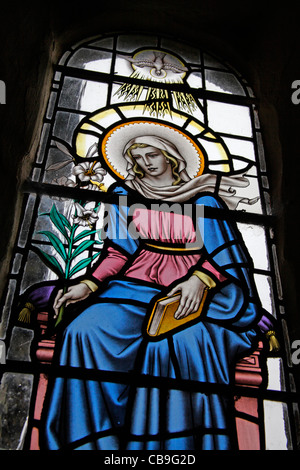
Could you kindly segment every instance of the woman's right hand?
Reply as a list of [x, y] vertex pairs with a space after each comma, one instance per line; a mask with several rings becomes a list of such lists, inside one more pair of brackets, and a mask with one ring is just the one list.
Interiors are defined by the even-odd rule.
[[55, 320], [58, 316], [60, 307], [64, 304], [67, 306], [70, 304], [86, 299], [93, 291], [84, 283], [79, 283], [68, 288], [67, 292], [63, 295], [63, 289], [59, 290], [55, 298], [53, 306], [55, 311], [54, 318]]

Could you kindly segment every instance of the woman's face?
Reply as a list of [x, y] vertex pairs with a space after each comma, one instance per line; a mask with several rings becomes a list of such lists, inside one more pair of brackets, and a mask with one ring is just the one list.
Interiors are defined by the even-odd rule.
[[136, 162], [146, 175], [153, 176], [153, 177], [162, 175], [169, 171], [170, 165], [165, 157], [160, 150], [154, 147], [149, 146], [142, 148], [131, 149], [131, 154]]

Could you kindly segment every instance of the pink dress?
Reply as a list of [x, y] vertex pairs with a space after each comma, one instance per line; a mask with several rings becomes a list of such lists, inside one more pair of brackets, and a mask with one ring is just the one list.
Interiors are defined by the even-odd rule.
[[[200, 244], [197, 245], [197, 236], [191, 216], [167, 212], [140, 208], [134, 210], [133, 217], [134, 226], [143, 247], [124, 274], [125, 276], [166, 286], [183, 277], [193, 268], [197, 269], [201, 268], [210, 273], [219, 281], [225, 280], [224, 276], [220, 273], [204, 258]], [[92, 274], [100, 282], [107, 277], [118, 273], [129, 259], [114, 247], [109, 247], [107, 256]]]

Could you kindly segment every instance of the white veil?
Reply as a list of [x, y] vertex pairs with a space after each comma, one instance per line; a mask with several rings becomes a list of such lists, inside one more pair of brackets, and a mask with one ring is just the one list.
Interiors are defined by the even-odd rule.
[[[248, 204], [253, 204], [257, 202], [258, 198], [249, 199], [236, 195], [236, 190], [232, 187], [239, 187], [243, 188], [249, 185], [248, 179], [243, 175], [221, 176], [219, 183], [218, 178], [216, 174], [207, 173], [194, 178], [190, 178], [186, 171], [186, 161], [174, 144], [163, 138], [151, 135], [144, 135], [132, 139], [124, 146], [123, 155], [127, 162], [127, 171], [128, 175], [125, 180], [126, 184], [140, 193], [145, 197], [153, 199], [159, 199], [172, 202], [184, 202], [201, 192], [211, 192], [220, 196], [230, 209], [235, 209], [240, 202]], [[127, 152], [133, 144], [146, 144], [161, 150], [165, 150], [168, 154], [176, 159], [178, 163], [178, 173], [181, 178], [182, 182], [181, 184], [163, 187], [154, 187], [137, 176], [133, 170], [133, 162]]]

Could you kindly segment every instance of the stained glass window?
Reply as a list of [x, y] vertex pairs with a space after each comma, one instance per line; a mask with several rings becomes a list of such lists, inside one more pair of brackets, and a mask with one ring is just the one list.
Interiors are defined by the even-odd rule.
[[[108, 35], [84, 41], [67, 50], [56, 67], [38, 150], [30, 178], [24, 185], [23, 214], [4, 299], [0, 326], [3, 376], [1, 382], [3, 427], [1, 448], [37, 449], [41, 448], [194, 450], [209, 449], [295, 449], [298, 410], [293, 381], [283, 298], [276, 256], [276, 241], [265, 158], [256, 100], [247, 82], [232, 66], [206, 52], [174, 40], [154, 36]], [[180, 287], [182, 296], [204, 285], [208, 287], [210, 299], [197, 321], [160, 337], [148, 337], [142, 317], [149, 315], [146, 306], [180, 282], [191, 283]], [[61, 308], [56, 317], [53, 307], [58, 288], [64, 293], [79, 282], [90, 294], [79, 302]], [[104, 318], [87, 330], [91, 318], [101, 311]], [[161, 164], [165, 169], [174, 183], [169, 184], [159, 174]], [[150, 213], [155, 221], [157, 232], [145, 222]], [[169, 208], [162, 209], [158, 203], [167, 203]], [[190, 217], [199, 206], [201, 211]]]

